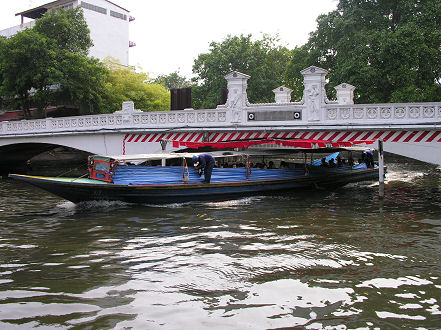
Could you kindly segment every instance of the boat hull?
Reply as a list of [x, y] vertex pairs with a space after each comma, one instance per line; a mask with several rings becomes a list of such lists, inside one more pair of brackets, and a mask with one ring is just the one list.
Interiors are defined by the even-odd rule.
[[303, 189], [324, 188], [326, 189], [340, 187], [352, 182], [369, 181], [378, 180], [378, 168], [371, 168], [362, 170], [338, 171], [321, 171], [288, 179], [218, 183], [203, 184], [195, 183], [144, 185], [123, 185], [99, 182], [92, 180], [79, 180], [68, 178], [63, 179], [11, 174], [9, 177], [26, 182], [75, 203], [90, 201], [120, 201], [132, 203], [162, 204], [173, 203], [180, 203], [192, 201], [213, 201], [234, 199], [248, 196], [270, 194], [286, 191], [297, 191]]

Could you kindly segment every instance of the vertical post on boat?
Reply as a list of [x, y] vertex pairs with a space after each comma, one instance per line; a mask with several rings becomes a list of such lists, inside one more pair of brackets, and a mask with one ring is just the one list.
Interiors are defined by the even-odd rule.
[[[167, 141], [165, 140], [161, 140], [160, 142], [162, 150], [163, 154], [164, 153], [166, 149]], [[163, 158], [161, 160], [161, 166], [166, 166], [166, 160], [167, 159]]]
[[382, 140], [378, 140], [378, 149], [379, 169], [379, 196], [380, 198], [384, 198], [384, 163], [383, 146], [383, 142]]

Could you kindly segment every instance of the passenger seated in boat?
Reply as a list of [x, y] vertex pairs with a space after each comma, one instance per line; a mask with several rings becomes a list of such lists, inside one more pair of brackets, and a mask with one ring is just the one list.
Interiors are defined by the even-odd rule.
[[362, 155], [364, 156], [364, 160], [368, 168], [373, 168], [375, 166], [374, 163], [373, 152], [370, 150], [365, 150]]
[[335, 168], [336, 166], [336, 165], [333, 158], [332, 157], [329, 161], [329, 167], [331, 168]]
[[321, 161], [321, 166], [324, 167], [329, 167], [329, 164], [327, 163], [325, 158], [322, 158]]
[[337, 166], [340, 167], [344, 164], [344, 161], [340, 156], [339, 154], [336, 159], [337, 161]]
[[195, 168], [204, 172], [204, 183], [210, 183], [211, 179], [212, 171], [214, 167], [215, 163], [215, 161], [214, 157], [208, 154], [202, 154], [198, 156], [194, 155], [192, 158]]

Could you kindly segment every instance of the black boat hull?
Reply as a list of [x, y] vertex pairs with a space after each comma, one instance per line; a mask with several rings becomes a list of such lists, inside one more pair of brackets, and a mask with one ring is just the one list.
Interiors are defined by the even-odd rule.
[[12, 174], [8, 177], [26, 182], [75, 203], [90, 201], [120, 201], [132, 203], [162, 204], [187, 202], [192, 201], [211, 201], [232, 199], [261, 194], [271, 194], [284, 191], [315, 188], [333, 188], [340, 187], [352, 182], [369, 181], [378, 181], [378, 168], [368, 168], [370, 169], [337, 171], [323, 170], [311, 171], [309, 175], [304, 175], [289, 179], [253, 181], [222, 183], [200, 184], [187, 183], [168, 185], [122, 185], [107, 183], [78, 182], [73, 179], [60, 179]]

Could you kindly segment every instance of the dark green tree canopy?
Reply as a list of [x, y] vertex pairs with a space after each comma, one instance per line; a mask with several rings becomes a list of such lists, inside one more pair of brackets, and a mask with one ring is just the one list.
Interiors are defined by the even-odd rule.
[[33, 30], [45, 36], [49, 41], [54, 43], [60, 49], [76, 54], [87, 55], [89, 50], [93, 45], [90, 35], [90, 31], [84, 18], [83, 13], [80, 7], [76, 7], [71, 9], [65, 10], [64, 9], [58, 10], [53, 9], [49, 11], [41, 18], [36, 20]]
[[318, 29], [311, 34], [307, 45], [309, 54], [308, 65], [314, 64], [330, 70], [329, 78], [334, 86], [343, 82], [347, 82], [357, 87], [356, 93], [358, 103], [388, 102], [441, 101], [441, 0], [340, 0], [337, 10], [318, 18]]
[[270, 102], [274, 100], [274, 95], [271, 90], [285, 83], [285, 69], [290, 59], [290, 53], [287, 48], [277, 45], [278, 40], [265, 34], [262, 39], [253, 41], [251, 35], [229, 36], [221, 42], [212, 42], [208, 53], [200, 54], [193, 64], [193, 73], [197, 74], [195, 81], [200, 84], [194, 88], [193, 97], [195, 108], [212, 108], [220, 104], [221, 98], [221, 91], [226, 88], [226, 81], [223, 76], [233, 71], [238, 71], [250, 75], [248, 94], [249, 102]]
[[168, 90], [173, 89], [188, 87], [191, 85], [191, 82], [187, 80], [187, 78], [183, 76], [182, 77], [178, 70], [167, 75], [159, 75], [154, 81], [155, 83], [160, 84], [166, 87]]

